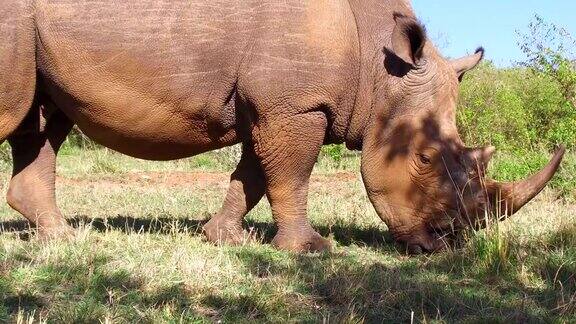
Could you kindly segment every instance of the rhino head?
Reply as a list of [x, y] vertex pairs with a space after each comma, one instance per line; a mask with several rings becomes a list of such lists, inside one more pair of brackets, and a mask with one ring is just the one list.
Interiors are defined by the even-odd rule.
[[464, 73], [475, 67], [483, 58], [483, 49], [478, 49], [474, 55], [451, 61], [444, 59], [431, 44], [427, 43], [424, 30], [415, 19], [398, 15], [391, 39], [390, 46], [384, 49], [384, 67], [377, 78], [373, 111], [371, 121], [365, 130], [362, 148], [362, 174], [368, 195], [378, 214], [387, 224], [394, 239], [405, 244], [411, 252], [436, 251], [445, 247], [444, 235], [469, 227], [480, 228], [485, 226], [486, 215], [495, 215], [499, 218], [504, 218], [513, 214], [538, 194], [555, 173], [563, 157], [564, 149], [559, 149], [548, 165], [538, 173], [522, 181], [511, 183], [499, 183], [485, 178], [485, 170], [495, 150], [493, 147], [477, 148], [466, 147], [458, 134], [456, 124], [456, 111], [459, 83]]

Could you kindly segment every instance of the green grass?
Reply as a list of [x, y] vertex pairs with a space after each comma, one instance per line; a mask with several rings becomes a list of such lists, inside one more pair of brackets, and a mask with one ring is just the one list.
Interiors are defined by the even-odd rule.
[[[546, 191], [513, 218], [470, 236], [460, 249], [430, 256], [408, 257], [394, 244], [366, 197], [359, 176], [357, 155], [345, 156], [338, 161], [328, 156], [321, 157], [312, 180], [309, 211], [312, 224], [337, 246], [332, 254], [298, 255], [277, 251], [267, 244], [274, 232], [268, 204], [263, 202], [248, 216], [247, 225], [255, 230], [262, 243], [250, 243], [240, 247], [217, 247], [205, 242], [199, 232], [202, 222], [219, 209], [232, 163], [226, 165], [216, 153], [176, 162], [144, 162], [101, 149], [81, 151], [67, 147], [59, 158], [57, 194], [60, 206], [79, 231], [75, 242], [53, 242], [46, 244], [33, 239], [23, 240], [21, 217], [4, 205], [0, 207], [0, 222], [5, 229], [0, 235], [0, 322], [196, 322], [409, 322], [412, 318], [417, 322], [576, 322], [576, 207], [573, 200], [576, 156], [569, 154], [561, 177]], [[503, 180], [522, 177], [545, 162], [546, 154], [536, 154], [540, 159], [500, 154], [495, 160], [491, 173]], [[5, 191], [9, 175], [8, 163], [0, 167]], [[220, 152], [232, 162], [236, 152]], [[192, 181], [197, 175], [202, 181]]]

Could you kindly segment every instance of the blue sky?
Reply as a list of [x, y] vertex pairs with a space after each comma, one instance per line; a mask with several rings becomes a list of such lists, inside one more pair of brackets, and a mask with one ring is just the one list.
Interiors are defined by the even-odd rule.
[[413, 6], [419, 18], [426, 26], [429, 35], [441, 49], [444, 55], [451, 57], [458, 57], [472, 52], [479, 46], [483, 46], [486, 50], [486, 58], [492, 61], [499, 66], [509, 66], [518, 61], [525, 59], [517, 44], [516, 30], [525, 32], [529, 23], [533, 18], [534, 14], [538, 14], [548, 22], [554, 23], [567, 29], [572, 35], [576, 37], [576, 0], [478, 0], [474, 1], [466, 0], [412, 0]]

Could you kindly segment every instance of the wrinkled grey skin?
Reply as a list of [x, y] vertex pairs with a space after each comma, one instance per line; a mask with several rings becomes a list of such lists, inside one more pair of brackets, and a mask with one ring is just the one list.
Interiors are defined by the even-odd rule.
[[[294, 251], [317, 251], [331, 247], [308, 223], [306, 211], [309, 176], [322, 144], [345, 143], [349, 148], [363, 150], [362, 173], [370, 199], [398, 242], [433, 251], [443, 246], [430, 232], [431, 227], [440, 230], [460, 219], [464, 210], [468, 216], [487, 208], [477, 202], [484, 196], [479, 185], [466, 185], [482, 178], [481, 172], [473, 172], [480, 161], [486, 163], [492, 149], [465, 149], [456, 131], [455, 116], [459, 78], [480, 61], [483, 52], [452, 62], [445, 60], [427, 40], [407, 1], [393, 0], [223, 0], [219, 1], [177, 0], [98, 0], [4, 0], [0, 13], [0, 140], [8, 139], [13, 149], [14, 173], [8, 191], [8, 203], [38, 227], [40, 236], [51, 238], [69, 234], [70, 229], [56, 205], [54, 190], [56, 153], [73, 124], [102, 145], [137, 158], [163, 160], [182, 158], [242, 142], [244, 154], [234, 174], [222, 209], [204, 228], [209, 241], [239, 243], [244, 236], [241, 225], [244, 215], [266, 194], [279, 230], [272, 243], [279, 248]], [[543, 185], [541, 181], [530, 192], [540, 191]]]

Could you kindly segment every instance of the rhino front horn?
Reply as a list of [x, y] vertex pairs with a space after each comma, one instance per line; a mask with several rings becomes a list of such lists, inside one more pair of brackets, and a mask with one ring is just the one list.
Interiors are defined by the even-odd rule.
[[565, 147], [561, 146], [557, 150], [554, 156], [548, 164], [541, 170], [527, 179], [517, 182], [501, 183], [490, 181], [486, 184], [488, 193], [490, 197], [491, 206], [496, 209], [496, 215], [502, 218], [513, 215], [516, 212], [541, 192], [557, 171], [565, 153]]

